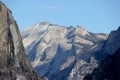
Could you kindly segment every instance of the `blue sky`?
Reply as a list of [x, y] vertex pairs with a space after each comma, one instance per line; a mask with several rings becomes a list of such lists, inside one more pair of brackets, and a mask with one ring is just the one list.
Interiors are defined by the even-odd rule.
[[11, 9], [13, 13], [13, 15], [19, 26], [20, 30], [22, 30], [28, 27], [40, 22], [47, 21], [53, 24], [57, 24], [70, 27], [68, 26], [72, 25], [75, 26], [80, 25], [87, 29], [88, 31], [98, 33], [108, 33], [112, 30], [114, 30], [118, 28], [119, 25], [120, 27], [120, 0], [0, 0], [3, 1], [7, 6], [7, 7]]

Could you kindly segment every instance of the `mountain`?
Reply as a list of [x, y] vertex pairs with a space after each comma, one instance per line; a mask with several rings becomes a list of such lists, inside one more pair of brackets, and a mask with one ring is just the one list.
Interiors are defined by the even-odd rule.
[[120, 80], [120, 48], [112, 55], [108, 56], [105, 60], [101, 61], [100, 66], [94, 69], [94, 71], [90, 74], [89, 74], [86, 76], [85, 76], [84, 80]]
[[101, 61], [99, 66], [98, 67], [94, 69], [92, 73], [85, 76], [84, 80], [120, 80], [120, 75], [119, 77], [120, 73], [120, 35], [119, 37], [120, 33], [120, 26], [116, 31], [112, 31], [109, 36], [107, 40], [103, 49], [104, 50], [103, 53], [105, 54], [109, 54], [106, 58]]
[[13, 18], [12, 16], [12, 12], [0, 1], [0, 80], [41, 80], [33, 69], [25, 53], [25, 50], [22, 43], [22, 39], [20, 33], [18, 29], [18, 26], [16, 22]]
[[[21, 34], [23, 39], [23, 43], [26, 50], [31, 63], [35, 69], [38, 73], [40, 75], [44, 77], [49, 80], [83, 80], [84, 76], [91, 73], [98, 65], [100, 61], [100, 57], [104, 57], [102, 56], [109, 54], [106, 52], [107, 50], [106, 46], [112, 41], [107, 40], [108, 36], [109, 35], [105, 34], [99, 33], [101, 34], [89, 32], [87, 30], [80, 26], [75, 27], [71, 26], [70, 27], [62, 26], [54, 24], [51, 24], [47, 22], [42, 22], [40, 23], [39, 23], [22, 31]], [[106, 50], [106, 51], [102, 51], [105, 50]]]
[[115, 53], [120, 47], [120, 27], [116, 30], [112, 31], [109, 35], [108, 39], [107, 40], [104, 48], [105, 52], [111, 55]]

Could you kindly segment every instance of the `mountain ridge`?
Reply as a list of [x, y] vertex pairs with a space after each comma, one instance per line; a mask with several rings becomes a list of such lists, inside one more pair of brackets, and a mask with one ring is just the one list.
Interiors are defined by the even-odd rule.
[[120, 57], [120, 47], [114, 54], [107, 56], [107, 58], [101, 61], [100, 65], [98, 66], [100, 67], [95, 68], [91, 74], [86, 75], [84, 79], [82, 80], [119, 80], [120, 79], [119, 74], [120, 76], [120, 67], [119, 69], [120, 65], [119, 63]]
[[[39, 26], [34, 26], [21, 32], [22, 38], [23, 38], [23, 42], [27, 52], [28, 52], [28, 55], [31, 62], [34, 67], [39, 74], [40, 75], [45, 77], [49, 79], [47, 80], [63, 80], [64, 77], [67, 80], [82, 80], [85, 75], [92, 72], [93, 69], [98, 66], [98, 63], [94, 56], [96, 55], [96, 51], [100, 51], [102, 48], [108, 36], [105, 34], [101, 34], [89, 32], [80, 26], [79, 26], [75, 28], [71, 26], [72, 27], [67, 27], [51, 24], [50, 23], [46, 25], [40, 25], [43, 23], [39, 23]], [[46, 31], [42, 29], [42, 27], [47, 27]], [[34, 28], [38, 27], [41, 29], [36, 29]], [[63, 72], [66, 76], [62, 75]], [[23, 37], [26, 35], [27, 35], [27, 37]], [[30, 33], [27, 33], [28, 32]], [[68, 74], [65, 74], [66, 73]], [[76, 76], [73, 76], [74, 75]]]

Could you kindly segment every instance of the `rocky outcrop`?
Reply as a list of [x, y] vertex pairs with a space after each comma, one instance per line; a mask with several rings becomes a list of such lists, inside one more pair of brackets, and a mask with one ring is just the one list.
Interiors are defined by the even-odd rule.
[[29, 62], [27, 57], [25, 53], [25, 50], [22, 43], [22, 39], [20, 33], [18, 29], [18, 26], [16, 22], [13, 18], [12, 16], [12, 12], [8, 9], [7, 8], [1, 1], [0, 3], [0, 80], [41, 80], [33, 69]]
[[98, 53], [97, 54], [97, 58], [98, 56], [100, 57], [102, 61], [101, 61], [99, 66], [97, 68], [96, 67], [92, 73], [85, 76], [84, 80], [118, 80], [120, 79], [119, 75], [120, 75], [119, 71], [120, 72], [119, 66], [120, 68], [120, 61], [119, 63], [120, 57], [120, 35], [119, 37], [120, 33], [120, 26], [118, 29], [113, 31], [109, 34], [108, 38], [104, 44], [104, 45], [100, 52]]
[[89, 32], [82, 27], [80, 26], [75, 27], [77, 28], [70, 26], [72, 27], [58, 26], [60, 25], [51, 24], [47, 22], [44, 22], [37, 24], [21, 32], [23, 40], [23, 43], [25, 47], [27, 52], [28, 52], [28, 56], [33, 66], [38, 73], [43, 76], [47, 78], [49, 79], [47, 80], [82, 80], [85, 75], [92, 72], [92, 71], [96, 66], [97, 68], [97, 61], [94, 56], [97, 51], [101, 51], [107, 38], [107, 35], [105, 34], [97, 34]]
[[85, 75], [87, 76], [83, 79], [86, 80], [120, 80], [120, 48], [113, 54], [112, 52], [113, 55], [108, 56], [105, 60], [101, 61], [100, 66], [98, 68], [94, 69], [94, 70], [91, 74]]
[[104, 49], [106, 53], [111, 54], [113, 54], [119, 49], [120, 45], [120, 27], [116, 30], [115, 30], [110, 33], [105, 45]]

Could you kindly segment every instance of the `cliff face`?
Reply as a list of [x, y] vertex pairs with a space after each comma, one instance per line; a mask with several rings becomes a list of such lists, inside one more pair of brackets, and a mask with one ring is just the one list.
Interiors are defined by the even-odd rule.
[[85, 76], [84, 80], [120, 80], [120, 26], [116, 31], [112, 31], [109, 36], [108, 39], [107, 39], [105, 44], [101, 52], [103, 52], [102, 56], [103, 55], [106, 56], [107, 54], [107, 57], [106, 57], [101, 61], [99, 66], [98, 67], [94, 69], [92, 73]]
[[104, 50], [107, 51], [105, 52], [109, 54], [113, 54], [119, 49], [120, 45], [120, 25], [119, 28], [116, 30], [110, 32], [112, 33], [110, 33], [108, 38], [106, 42]]
[[8, 9], [7, 8], [1, 1], [0, 4], [0, 80], [41, 80], [38, 76], [34, 71], [28, 60], [27, 56], [26, 56], [24, 48], [22, 43], [22, 39], [20, 33], [18, 29], [18, 26], [12, 16], [12, 12]]
[[94, 69], [94, 71], [90, 74], [89, 74], [83, 79], [86, 80], [120, 80], [120, 47], [113, 55], [109, 56], [104, 60], [103, 60], [98, 68]]

